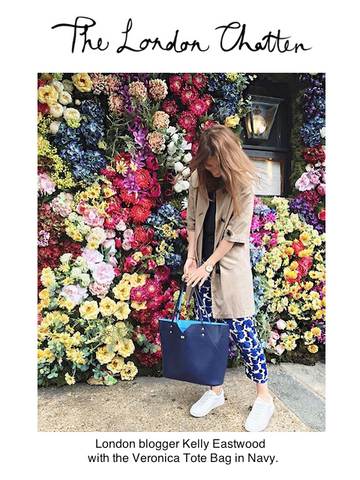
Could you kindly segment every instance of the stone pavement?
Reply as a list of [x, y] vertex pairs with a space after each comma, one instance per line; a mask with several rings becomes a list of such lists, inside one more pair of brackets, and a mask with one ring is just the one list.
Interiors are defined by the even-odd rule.
[[[243, 432], [246, 418], [255, 398], [255, 389], [253, 383], [245, 376], [243, 366], [227, 370], [224, 387], [226, 400], [224, 405], [202, 418], [193, 418], [189, 413], [189, 408], [202, 394], [207, 387], [162, 378], [146, 377], [138, 377], [132, 382], [119, 382], [113, 386], [91, 386], [87, 384], [78, 384], [71, 386], [42, 388], [38, 390], [38, 432]], [[321, 363], [311, 366], [288, 364], [269, 365], [269, 386], [274, 398], [275, 412], [266, 430], [268, 432], [298, 432], [325, 431], [325, 365]]]

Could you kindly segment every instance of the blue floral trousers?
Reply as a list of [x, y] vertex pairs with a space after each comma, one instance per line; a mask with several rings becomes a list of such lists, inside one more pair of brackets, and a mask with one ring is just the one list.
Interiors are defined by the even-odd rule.
[[[258, 339], [255, 327], [255, 316], [248, 316], [250, 317], [227, 319], [221, 319], [229, 324], [229, 330], [233, 340], [237, 346], [244, 361], [245, 367], [245, 372], [248, 378], [257, 383], [265, 383], [268, 379], [268, 374], [265, 355], [262, 347]], [[200, 317], [198, 309], [200, 309], [203, 319], [207, 318], [211, 321], [214, 321], [212, 314], [211, 291], [211, 283], [209, 277], [201, 287], [196, 287], [199, 293], [201, 304], [199, 305], [196, 301], [195, 315], [198, 321]]]

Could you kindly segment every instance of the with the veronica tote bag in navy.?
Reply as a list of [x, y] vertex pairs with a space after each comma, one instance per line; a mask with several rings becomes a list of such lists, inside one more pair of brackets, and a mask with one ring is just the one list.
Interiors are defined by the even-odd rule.
[[[211, 386], [223, 385], [227, 365], [229, 342], [229, 327], [227, 323], [216, 323], [204, 318], [198, 308], [200, 320], [179, 320], [180, 308], [185, 285], [182, 285], [172, 319], [159, 319], [159, 326], [162, 350], [163, 364], [163, 377], [199, 384]], [[195, 289], [196, 294], [194, 299], [201, 304], [201, 300], [197, 290]]]

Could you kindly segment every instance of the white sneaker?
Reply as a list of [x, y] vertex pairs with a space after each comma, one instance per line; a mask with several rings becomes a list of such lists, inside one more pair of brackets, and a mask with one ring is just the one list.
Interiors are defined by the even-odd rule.
[[195, 417], [202, 417], [208, 414], [211, 410], [224, 404], [225, 400], [224, 395], [224, 390], [221, 391], [220, 395], [217, 395], [213, 390], [209, 389], [205, 393], [190, 409], [190, 414]]
[[257, 397], [255, 401], [252, 409], [245, 423], [245, 429], [250, 432], [258, 432], [264, 430], [267, 426], [272, 415], [275, 409], [272, 396], [270, 402], [266, 402], [259, 397]]

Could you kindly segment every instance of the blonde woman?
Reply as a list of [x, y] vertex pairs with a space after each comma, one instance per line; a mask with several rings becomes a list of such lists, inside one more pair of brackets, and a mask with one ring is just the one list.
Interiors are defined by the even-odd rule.
[[[245, 429], [251, 432], [265, 430], [274, 411], [274, 403], [268, 389], [268, 375], [265, 356], [257, 336], [254, 323], [255, 308], [249, 246], [250, 229], [253, 212], [253, 184], [257, 177], [256, 171], [251, 161], [243, 151], [236, 135], [227, 126], [217, 125], [204, 131], [201, 135], [197, 152], [190, 165], [191, 173], [187, 213], [188, 255], [184, 267], [183, 279], [187, 282], [187, 298], [191, 297], [194, 288], [198, 289], [203, 300], [203, 310], [211, 320], [222, 320], [229, 324], [231, 334], [237, 345], [244, 360], [246, 375], [255, 383], [257, 395], [254, 405], [245, 424]], [[191, 408], [190, 413], [197, 418], [207, 415], [211, 410], [224, 404], [224, 394], [223, 385], [210, 388]]]

